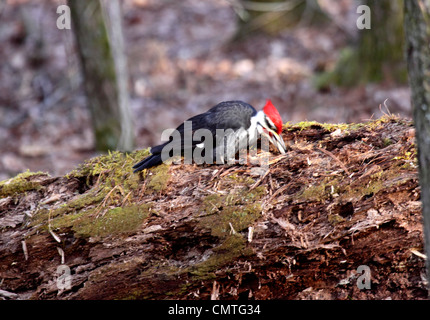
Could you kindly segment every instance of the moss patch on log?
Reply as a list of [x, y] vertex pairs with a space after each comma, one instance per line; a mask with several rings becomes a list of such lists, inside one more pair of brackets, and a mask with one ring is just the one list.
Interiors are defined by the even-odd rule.
[[[104, 237], [110, 235], [117, 235], [135, 231], [151, 213], [152, 203], [137, 204], [132, 201], [140, 189], [141, 180], [138, 174], [133, 174], [131, 167], [135, 162], [149, 154], [147, 149], [129, 154], [116, 151], [89, 160], [65, 176], [69, 179], [85, 179], [85, 183], [88, 190], [81, 194], [76, 192], [70, 200], [48, 209], [44, 206], [40, 207], [30, 219], [30, 226], [39, 226], [39, 229], [47, 231], [50, 229], [54, 231], [72, 229], [77, 237]], [[15, 177], [19, 182], [26, 177]], [[31, 185], [27, 187], [35, 189], [38, 185]]]
[[202, 211], [208, 214], [199, 220], [198, 226], [203, 229], [209, 229], [212, 236], [218, 237], [222, 243], [213, 249], [213, 254], [205, 261], [191, 267], [189, 272], [201, 279], [207, 279], [213, 277], [213, 272], [238, 257], [249, 255], [253, 253], [252, 249], [246, 247], [246, 238], [241, 232], [245, 231], [261, 216], [262, 206], [260, 202], [261, 198], [266, 195], [267, 191], [265, 186], [260, 186], [250, 190], [246, 183], [250, 183], [253, 179], [244, 179], [235, 175], [227, 178], [231, 180], [238, 181], [245, 184], [240, 188], [233, 190], [228, 194], [223, 195], [215, 194], [205, 197], [201, 206]]
[[251, 255], [253, 253], [252, 249], [246, 249], [246, 240], [243, 235], [239, 234], [232, 234], [227, 236], [223, 242], [213, 250], [214, 252], [207, 260], [189, 268], [187, 271], [196, 276], [195, 280], [198, 281], [203, 280], [207, 280], [215, 277], [213, 272], [220, 269], [228, 263], [230, 263], [237, 258], [241, 256]]
[[42, 187], [39, 182], [30, 179], [40, 175], [46, 175], [46, 173], [40, 172], [34, 172], [26, 171], [14, 177], [4, 181], [0, 181], [0, 198], [11, 196], [19, 195], [28, 191], [40, 190]]
[[73, 228], [78, 236], [89, 237], [103, 237], [113, 235], [113, 236], [122, 234], [126, 234], [134, 232], [139, 229], [146, 218], [149, 217], [150, 213], [151, 204], [145, 204], [143, 205], [132, 205], [124, 208], [118, 207], [110, 209], [102, 216], [91, 219], [92, 217], [88, 215], [86, 217], [82, 216], [76, 219], [73, 225]]
[[158, 166], [150, 169], [150, 175], [147, 175], [149, 181], [146, 186], [146, 191], [145, 191], [147, 194], [156, 193], [160, 192], [166, 189], [168, 181], [169, 181], [170, 177], [169, 170], [169, 166], [165, 164], [162, 164]]
[[266, 194], [266, 190], [265, 186], [260, 186], [250, 191], [246, 188], [224, 195], [215, 194], [205, 197], [201, 206], [201, 209], [208, 214], [200, 219], [199, 223], [199, 227], [211, 229], [211, 235], [224, 239], [231, 233], [243, 231], [259, 218], [262, 209], [261, 205], [258, 201]]

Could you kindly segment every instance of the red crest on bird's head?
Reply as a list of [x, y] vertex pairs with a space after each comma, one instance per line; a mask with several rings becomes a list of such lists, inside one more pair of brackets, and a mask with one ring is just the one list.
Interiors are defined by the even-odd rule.
[[282, 120], [282, 119], [278, 111], [272, 103], [270, 99], [268, 100], [267, 100], [266, 104], [263, 109], [263, 111], [270, 119], [276, 127], [277, 129], [277, 133], [281, 135], [283, 123]]

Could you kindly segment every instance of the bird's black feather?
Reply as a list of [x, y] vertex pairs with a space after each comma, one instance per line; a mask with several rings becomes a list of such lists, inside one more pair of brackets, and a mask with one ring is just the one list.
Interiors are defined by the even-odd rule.
[[[251, 117], [255, 115], [258, 112], [250, 105], [241, 101], [225, 101], [227, 102], [222, 102], [213, 107], [206, 112], [189, 118], [187, 121], [191, 121], [192, 125], [192, 131], [190, 135], [193, 138], [195, 130], [206, 129], [210, 130], [214, 138], [213, 142], [213, 146], [216, 147], [216, 142], [215, 138], [217, 129], [221, 129], [225, 130], [230, 129], [237, 130], [241, 128], [248, 128], [251, 124]], [[172, 136], [169, 141], [151, 148], [152, 155], [146, 158], [133, 166], [135, 172], [160, 164], [162, 162], [161, 153], [164, 147], [173, 140]], [[183, 152], [184, 148], [185, 125], [183, 123], [175, 129], [181, 134], [181, 146], [178, 146]], [[199, 141], [192, 141], [191, 148], [195, 148], [197, 144], [202, 143]]]
[[161, 154], [153, 154], [146, 158], [141, 161], [133, 166], [134, 172], [135, 173], [142, 170], [146, 168], [149, 168], [158, 165], [162, 163]]

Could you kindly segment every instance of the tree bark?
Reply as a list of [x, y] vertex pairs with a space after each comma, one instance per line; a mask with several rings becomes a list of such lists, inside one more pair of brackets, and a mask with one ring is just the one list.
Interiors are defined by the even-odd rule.
[[[430, 1], [426, 0], [422, 1], [405, 0], [405, 25], [407, 45], [406, 49], [409, 74], [409, 78], [412, 94], [412, 103], [414, 110], [414, 121], [416, 129], [416, 137], [418, 152], [419, 171], [421, 190], [421, 198], [423, 205], [424, 231], [425, 235], [426, 253], [427, 257], [430, 257], [430, 110], [430, 53], [429, 45], [430, 41]], [[427, 258], [427, 275], [430, 275], [430, 258]]]
[[403, 13], [402, 0], [365, 0], [361, 2], [370, 9], [370, 29], [366, 29], [358, 30], [358, 39], [351, 45], [343, 49], [333, 70], [326, 71], [318, 75], [315, 80], [316, 88], [323, 89], [331, 85], [335, 85], [345, 87], [351, 87], [368, 83], [385, 81], [395, 83], [402, 83], [407, 81], [407, 73], [403, 53], [404, 44]]
[[[393, 82], [405, 82], [407, 75], [403, 52], [404, 44], [403, 9], [401, 0], [367, 0], [362, 2], [371, 9], [371, 29], [364, 29], [359, 31], [358, 58], [359, 73], [355, 77], [361, 78], [362, 83], [372, 82], [390, 81]], [[349, 79], [346, 82], [353, 80]]]
[[331, 125], [306, 122], [284, 128], [283, 135], [291, 149], [284, 155], [271, 154], [268, 171], [257, 165], [161, 165], [136, 175], [132, 173], [132, 165], [149, 153], [145, 150], [126, 155], [118, 152], [92, 159], [63, 177], [51, 177], [45, 174], [27, 172], [0, 184], [0, 297], [7, 299], [385, 299], [425, 299], [428, 292], [422, 277], [424, 270], [420, 193], [418, 184], [412, 122], [387, 116], [365, 124]]
[[134, 146], [134, 136], [133, 125], [129, 108], [128, 97], [128, 74], [122, 32], [120, 8], [118, 0], [110, 1], [72, 1], [68, 2], [71, 12], [76, 40], [84, 77], [84, 84], [89, 108], [91, 112], [97, 150], [104, 151], [112, 150], [131, 151]]
[[311, 25], [320, 24], [329, 20], [325, 13], [321, 9], [317, 0], [256, 0], [254, 1], [240, 1], [232, 2], [235, 6], [236, 11], [238, 14], [238, 30], [234, 38], [236, 40], [248, 36], [257, 32], [263, 32], [270, 35], [275, 35], [287, 28], [291, 28], [300, 23]]

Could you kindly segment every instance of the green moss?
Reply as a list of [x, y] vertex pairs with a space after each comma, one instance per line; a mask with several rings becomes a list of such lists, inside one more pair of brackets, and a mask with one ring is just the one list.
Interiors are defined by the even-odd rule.
[[[152, 204], [135, 205], [129, 200], [135, 198], [140, 189], [140, 175], [133, 173], [132, 166], [150, 153], [146, 149], [129, 154], [115, 151], [89, 160], [79, 167], [68, 174], [67, 178], [85, 179], [90, 189], [82, 194], [77, 194], [65, 203], [59, 206], [46, 209], [42, 206], [33, 216], [30, 221], [30, 225], [39, 226], [37, 230], [48, 231], [49, 227], [53, 230], [72, 229], [77, 237], [101, 237], [132, 232], [139, 228], [142, 223], [152, 212]], [[156, 191], [161, 190], [167, 185], [167, 178], [168, 166], [163, 165], [155, 169], [155, 175], [151, 177], [148, 183], [148, 189]]]
[[312, 127], [316, 127], [324, 129], [330, 132], [334, 132], [334, 131], [339, 129], [344, 132], [347, 133], [358, 129], [366, 125], [362, 123], [352, 123], [348, 124], [342, 123], [337, 124], [327, 123], [320, 123], [316, 121], [303, 121], [292, 125], [290, 125], [286, 127], [288, 131], [295, 131], [299, 130], [300, 131], [311, 128]]
[[365, 186], [366, 187], [361, 189], [361, 194], [362, 196], [373, 195], [380, 191], [380, 190], [384, 188], [382, 179], [377, 179], [379, 180], [372, 180]]
[[323, 201], [330, 198], [334, 194], [339, 192], [339, 180], [337, 179], [326, 177], [323, 182], [318, 185], [305, 187], [296, 197], [296, 199], [308, 201]]
[[226, 195], [214, 194], [209, 195], [204, 198], [201, 206], [201, 210], [209, 214], [215, 213], [232, 207], [236, 208], [240, 208], [241, 205], [246, 205], [250, 203], [251, 207], [256, 204], [254, 202], [259, 200], [266, 194], [266, 190], [265, 186], [260, 186], [250, 191], [246, 188], [235, 192], [232, 192]]
[[223, 204], [223, 198], [221, 195], [217, 194], [211, 194], [204, 198], [201, 206], [201, 210], [209, 214], [219, 212]]
[[[360, 198], [364, 196], [368, 196], [377, 194], [378, 192], [387, 188], [399, 182], [397, 177], [402, 176], [399, 166], [392, 164], [394, 165], [388, 169], [390, 170], [381, 170], [370, 176], [369, 182], [365, 183], [362, 181], [357, 184], [350, 184], [345, 187], [341, 195], [341, 199], [347, 200], [353, 198]], [[391, 184], [390, 181], [395, 181]]]
[[328, 220], [331, 225], [334, 226], [344, 221], [345, 221], [345, 219], [339, 215], [337, 214], [329, 214], [328, 216]]
[[[356, 184], [349, 184], [343, 187], [339, 193], [341, 197], [340, 200], [349, 200], [353, 198], [359, 199], [364, 196], [369, 196], [377, 194], [378, 192], [401, 182], [402, 181], [395, 178], [402, 176], [399, 166], [393, 165], [389, 170], [385, 171], [381, 170], [371, 176], [368, 182], [361, 181]], [[389, 182], [393, 180], [393, 183]]]
[[227, 179], [241, 182], [232, 188], [230, 193], [225, 195], [215, 194], [209, 195], [204, 199], [200, 208], [206, 215], [199, 220], [198, 226], [203, 229], [210, 230], [212, 236], [219, 238], [221, 242], [219, 246], [213, 249], [214, 253], [205, 261], [198, 264], [190, 268], [189, 272], [199, 277], [199, 279], [209, 279], [214, 276], [213, 272], [228, 263], [234, 261], [237, 257], [254, 253], [251, 250], [246, 248], [246, 240], [241, 233], [254, 223], [261, 215], [262, 210], [260, 200], [266, 193], [266, 186], [260, 186], [250, 191], [247, 183], [244, 179], [234, 176]]
[[215, 278], [215, 274], [213, 272], [217, 270], [224, 265], [228, 263], [233, 261], [240, 256], [252, 254], [252, 249], [246, 249], [246, 239], [242, 235], [238, 234], [232, 234], [227, 237], [220, 246], [216, 247], [213, 254], [207, 260], [189, 268], [188, 272], [189, 272], [195, 276], [200, 280], [205, 280]]
[[225, 208], [218, 214], [209, 215], [202, 218], [199, 223], [200, 225], [210, 229], [212, 235], [217, 237], [224, 238], [228, 236], [232, 231], [232, 227], [235, 232], [239, 232], [247, 228], [256, 220], [257, 220], [261, 213], [261, 205], [258, 203], [254, 204], [250, 204], [245, 206], [234, 206]]
[[314, 186], [310, 186], [305, 188], [297, 198], [305, 200], [310, 201], [321, 201], [327, 198], [328, 194], [326, 190], [327, 185], [323, 182], [322, 184]]
[[[321, 128], [326, 130], [332, 132], [339, 129], [345, 133], [350, 133], [353, 131], [364, 128], [367, 130], [374, 130], [378, 128], [382, 128], [382, 125], [386, 123], [395, 123], [408, 124], [409, 122], [397, 116], [390, 114], [386, 114], [378, 119], [369, 121], [364, 123], [347, 123], [349, 124], [341, 123], [337, 124], [327, 123], [320, 123], [316, 121], [305, 121], [299, 122], [295, 124], [289, 124], [285, 126], [286, 130], [291, 131], [301, 131], [312, 127]], [[384, 143], [391, 143], [388, 138]]]
[[[325, 178], [321, 184], [308, 186], [297, 194], [294, 198], [301, 201], [315, 201], [322, 202], [331, 198], [335, 194], [339, 195], [341, 200], [348, 201], [355, 198], [359, 199], [364, 196], [373, 195], [380, 191], [384, 186], [383, 182], [388, 178], [390, 174], [381, 170], [368, 178], [370, 178], [368, 182], [361, 181], [358, 183], [345, 183], [339, 179]], [[394, 174], [398, 175], [398, 172]]]
[[109, 209], [105, 212], [101, 212], [98, 207], [80, 211], [73, 214], [67, 214], [52, 218], [50, 224], [52, 230], [61, 230], [66, 228], [70, 228], [75, 232], [75, 236], [84, 238], [91, 237], [103, 237], [113, 235], [127, 234], [135, 231], [140, 228], [145, 219], [150, 216], [152, 204], [142, 204], [140, 205], [133, 205], [125, 207], [118, 207]]
[[46, 173], [40, 172], [34, 172], [26, 171], [12, 178], [0, 182], [0, 198], [17, 195], [29, 191], [40, 190], [42, 187], [39, 182], [33, 181], [30, 179], [33, 177], [43, 175], [47, 175]]
[[227, 179], [231, 180], [236, 184], [244, 184], [248, 186], [256, 182], [255, 181], [255, 180], [248, 176], [241, 175], [237, 173], [234, 173], [227, 176]]
[[[65, 176], [68, 177], [92, 177], [97, 176], [101, 179], [107, 182], [110, 182], [115, 185], [124, 182], [124, 180], [138, 181], [138, 175], [133, 173], [132, 166], [137, 162], [149, 155], [149, 149], [143, 149], [129, 154], [118, 151], [108, 152], [108, 154], [103, 155], [90, 159], [86, 161], [76, 169]], [[125, 182], [130, 183], [130, 181]]]
[[410, 151], [405, 151], [399, 156], [394, 157], [393, 160], [399, 160], [412, 161], [416, 161], [417, 159], [416, 147], [412, 152]]
[[266, 191], [265, 186], [260, 186], [250, 191], [246, 188], [226, 195], [213, 194], [206, 197], [201, 206], [201, 210], [208, 214], [199, 221], [199, 226], [203, 228], [210, 229], [212, 235], [222, 238], [227, 237], [231, 232], [232, 227], [237, 233], [245, 229], [258, 219], [261, 213], [261, 205], [258, 201], [265, 195]]
[[97, 218], [90, 215], [82, 216], [74, 220], [74, 224], [73, 228], [78, 236], [87, 237], [92, 237], [97, 236], [102, 237], [112, 235], [126, 234], [139, 229], [143, 222], [150, 214], [150, 205], [130, 205], [132, 206], [121, 208], [123, 207], [118, 207], [110, 209], [103, 215]]
[[132, 198], [130, 194], [139, 189], [139, 175], [132, 173], [132, 165], [147, 154], [147, 150], [142, 152], [136, 152], [132, 155], [119, 152], [114, 152], [89, 160], [68, 175], [69, 178], [88, 177], [86, 178], [96, 177], [92, 181], [91, 189], [82, 194], [77, 194], [73, 199], [58, 207], [50, 210], [42, 209], [35, 214], [31, 221], [31, 225], [41, 225], [43, 229], [48, 230], [48, 219], [52, 230], [71, 228], [77, 237], [100, 237], [125, 233], [136, 230], [150, 213], [151, 204], [137, 205], [128, 205], [127, 199]]
[[386, 147], [394, 143], [391, 139], [387, 138], [385, 138], [381, 141], [383, 142], [383, 146]]
[[51, 216], [53, 217], [60, 216], [71, 213], [79, 211], [82, 209], [94, 204], [97, 204], [103, 200], [107, 192], [99, 192], [95, 194], [93, 192], [89, 192], [79, 196], [73, 200], [69, 201], [68, 203], [61, 206], [57, 209], [52, 212]]
[[149, 175], [146, 177], [150, 180], [149, 181], [146, 186], [146, 193], [157, 193], [162, 191], [166, 189], [168, 182], [170, 178], [169, 170], [169, 166], [165, 164], [162, 164], [156, 167], [152, 168], [151, 169], [151, 174], [153, 175]]
[[[68, 228], [72, 228], [81, 220], [88, 214], [94, 211], [88, 210], [84, 210], [71, 214], [66, 214], [52, 218], [51, 216], [52, 214], [52, 210], [51, 212], [47, 210], [46, 209], [46, 213], [43, 215], [47, 215], [46, 219], [50, 221], [49, 223], [51, 230], [63, 230]], [[47, 223], [45, 224], [44, 225], [44, 229], [48, 230], [48, 223]]]
[[106, 196], [107, 192], [101, 191], [98, 192], [90, 191], [79, 196], [65, 203], [54, 209], [48, 210], [43, 208], [37, 211], [31, 219], [30, 224], [32, 226], [43, 225], [47, 231], [47, 223], [49, 219], [56, 221], [57, 216], [59, 220], [63, 219], [67, 220], [76, 217], [76, 213], [78, 213], [82, 210], [87, 209], [93, 207], [101, 202]]
[[[100, 268], [101, 269], [98, 275], [91, 277], [91, 281], [105, 281], [106, 277], [105, 278], [106, 273], [115, 276], [119, 273], [125, 270], [137, 270], [137, 280], [133, 287], [128, 287], [118, 291], [114, 299], [123, 300], [144, 300], [153, 299], [162, 295], [166, 297], [176, 297], [186, 295], [190, 292], [188, 291], [184, 291], [184, 287], [190, 287], [190, 282], [184, 283], [184, 276], [187, 272], [186, 269], [180, 268], [173, 266], [168, 263], [161, 263], [158, 261], [148, 267], [151, 261], [145, 260], [139, 257], [126, 262], [118, 262], [108, 266]], [[155, 291], [151, 283], [157, 279], [162, 279], [162, 281], [166, 283], [166, 286], [158, 288]], [[141, 267], [145, 264], [145, 268]]]
[[252, 202], [260, 200], [266, 193], [267, 191], [265, 186], [259, 186], [250, 191], [245, 192], [245, 193], [243, 196], [243, 201], [248, 202]]

